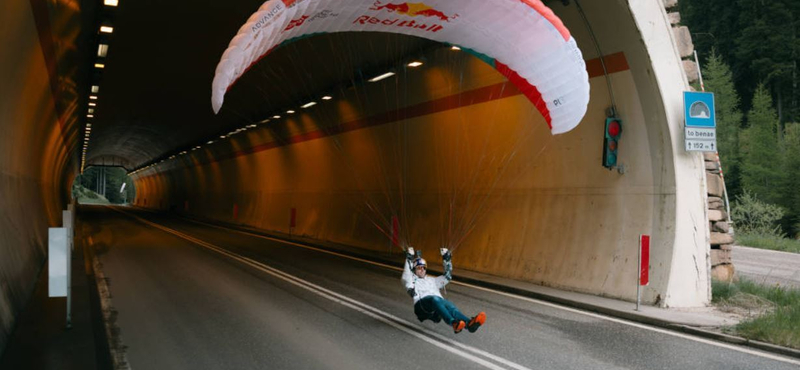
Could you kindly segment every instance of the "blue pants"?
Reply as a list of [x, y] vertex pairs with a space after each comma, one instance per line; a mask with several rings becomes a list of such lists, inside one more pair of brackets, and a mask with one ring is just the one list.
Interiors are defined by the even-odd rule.
[[426, 296], [418, 301], [414, 306], [415, 313], [420, 321], [428, 320], [429, 319], [437, 323], [443, 319], [447, 324], [452, 325], [454, 321], [461, 320], [468, 323], [470, 319], [460, 312], [456, 306], [451, 302], [441, 297], [435, 296]]

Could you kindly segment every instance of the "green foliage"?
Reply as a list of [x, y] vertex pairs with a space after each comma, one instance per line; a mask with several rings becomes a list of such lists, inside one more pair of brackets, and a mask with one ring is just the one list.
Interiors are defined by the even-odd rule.
[[[77, 184], [86, 189], [90, 189], [104, 197], [110, 202], [114, 204], [121, 204], [125, 202], [133, 202], [135, 195], [135, 190], [133, 182], [127, 175], [127, 171], [123, 168], [119, 167], [90, 167], [83, 172], [76, 180]], [[121, 193], [120, 190], [123, 183], [127, 183], [125, 191]], [[102, 179], [105, 179], [105, 194], [102, 194], [103, 190]]]
[[736, 235], [736, 240], [737, 244], [750, 247], [796, 253], [800, 253], [800, 241], [795, 239], [786, 238], [782, 235], [774, 232], [765, 233], [739, 232]]
[[736, 285], [732, 283], [729, 283], [716, 280], [712, 280], [712, 303], [719, 303], [727, 301], [739, 291]]
[[734, 86], [731, 70], [713, 49], [705, 71], [705, 83], [707, 90], [714, 93], [718, 140], [717, 141], [721, 164], [723, 168], [726, 186], [731, 197], [740, 194], [740, 164], [739, 141], [739, 132], [741, 128], [743, 115], [739, 109], [740, 98]]
[[753, 312], [764, 312], [742, 322], [735, 327], [736, 334], [749, 338], [800, 349], [800, 290], [776, 286], [769, 286], [755, 283], [741, 277], [736, 283], [712, 282], [712, 302], [718, 305], [728, 307], [735, 306]]
[[787, 209], [787, 213], [782, 222], [784, 230], [796, 236], [800, 233], [800, 128], [800, 124], [796, 123], [790, 123], [785, 128], [781, 148], [781, 183], [779, 187], [782, 198], [780, 204]]
[[800, 57], [800, 44], [797, 37], [800, 26], [800, 2], [791, 0], [682, 0], [678, 3], [683, 25], [687, 25], [692, 33], [693, 42], [697, 51], [703, 59], [701, 64], [705, 66], [711, 50], [715, 48], [723, 58], [731, 66], [735, 84], [744, 102], [750, 102], [758, 83], [763, 82], [774, 99], [780, 122], [796, 121], [800, 115], [797, 65], [797, 61]]
[[742, 159], [741, 177], [743, 187], [753, 193], [760, 199], [772, 204], [779, 203], [781, 196], [779, 187], [780, 183], [780, 157], [777, 148], [779, 143], [777, 134], [778, 122], [775, 111], [772, 107], [772, 101], [763, 84], [760, 84], [756, 90], [753, 100], [752, 107], [747, 116], [749, 126], [741, 133], [740, 148]]
[[778, 231], [779, 227], [778, 222], [784, 215], [784, 211], [781, 207], [771, 204], [766, 203], [755, 197], [752, 193], [745, 191], [742, 195], [738, 196], [735, 201], [731, 203], [731, 218], [740, 233], [749, 233], [770, 234], [779, 235]]

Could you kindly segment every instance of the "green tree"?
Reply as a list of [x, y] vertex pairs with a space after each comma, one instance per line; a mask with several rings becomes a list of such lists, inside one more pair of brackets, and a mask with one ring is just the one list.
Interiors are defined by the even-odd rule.
[[[92, 166], [85, 170], [83, 174], [79, 175], [76, 181], [84, 187], [93, 191], [100, 193], [102, 185], [97, 181], [103, 178], [102, 172], [105, 174], [105, 197], [110, 203], [119, 204], [126, 202], [132, 202], [135, 197], [135, 190], [133, 182], [127, 174], [126, 169], [119, 167], [96, 167]], [[124, 192], [120, 192], [123, 183], [125, 183], [126, 187]]]
[[739, 96], [734, 86], [730, 68], [713, 49], [711, 55], [708, 59], [708, 63], [705, 69], [705, 83], [707, 90], [714, 93], [718, 140], [718, 150], [723, 169], [726, 187], [731, 198], [741, 194], [740, 179], [739, 133], [742, 123], [742, 114], [739, 108]]
[[714, 47], [731, 68], [735, 85], [743, 101], [742, 110], [748, 110], [757, 82], [764, 82], [773, 99], [780, 122], [797, 121], [800, 116], [800, 92], [798, 80], [797, 62], [800, 57], [800, 42], [797, 36], [800, 29], [800, 0], [682, 0], [678, 3], [682, 23], [689, 27], [695, 47], [702, 58], [701, 64], [706, 65], [710, 50]]
[[797, 235], [800, 227], [800, 123], [791, 123], [786, 126], [781, 148], [782, 164], [780, 193], [782, 194], [782, 200], [781, 204], [787, 211], [783, 224], [785, 230], [793, 235]]
[[795, 38], [796, 28], [795, 16], [792, 11], [792, 2], [785, 0], [737, 0], [740, 9], [739, 20], [740, 31], [735, 34], [736, 48], [734, 52], [736, 56], [738, 68], [742, 73], [742, 82], [749, 87], [755, 86], [757, 81], [761, 81], [771, 93], [776, 106], [779, 122], [783, 122], [787, 115], [784, 108], [787, 95], [792, 95], [793, 74], [796, 57], [796, 42]]
[[778, 125], [778, 119], [775, 111], [772, 106], [772, 100], [764, 85], [760, 83], [754, 93], [751, 110], [746, 114], [749, 126], [741, 134], [740, 147], [741, 159], [741, 170], [742, 188], [749, 190], [765, 203], [780, 204], [781, 196], [779, 188], [781, 181], [780, 151], [776, 149], [779, 145], [777, 133]]

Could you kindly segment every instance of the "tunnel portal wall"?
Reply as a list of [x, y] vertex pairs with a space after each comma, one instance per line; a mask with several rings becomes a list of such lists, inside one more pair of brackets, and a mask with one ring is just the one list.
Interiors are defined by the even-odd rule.
[[[399, 217], [400, 238], [423, 250], [430, 259], [439, 246], [460, 240], [458, 229], [473, 228], [453, 254], [456, 267], [566, 289], [630, 300], [635, 300], [639, 234], [653, 235], [651, 284], [644, 288], [643, 301], [664, 306], [699, 306], [709, 301], [705, 248], [702, 160], [680, 151], [678, 107], [673, 97], [662, 99], [662, 94], [679, 96], [686, 83], [662, 7], [640, 7], [638, 17], [656, 18], [648, 32], [659, 35], [644, 40], [631, 8], [611, 1], [592, 3], [590, 13], [596, 36], [604, 43], [607, 67], [624, 131], [619, 150], [621, 171], [601, 167], [603, 129], [610, 97], [591, 37], [573, 6], [554, 9], [572, 31], [588, 62], [592, 96], [586, 117], [574, 131], [553, 137], [538, 112], [509, 82], [480, 60], [462, 55], [458, 62], [445, 47], [428, 56], [425, 68], [399, 74], [397, 83], [367, 84], [333, 100], [170, 161], [136, 175], [138, 206], [156, 208], [379, 251], [398, 251], [391, 245], [392, 215]], [[650, 61], [653, 50], [662, 51], [658, 63]], [[296, 213], [296, 227], [292, 227], [292, 212]], [[669, 65], [677, 58], [677, 70]], [[334, 124], [338, 129], [319, 129]]]

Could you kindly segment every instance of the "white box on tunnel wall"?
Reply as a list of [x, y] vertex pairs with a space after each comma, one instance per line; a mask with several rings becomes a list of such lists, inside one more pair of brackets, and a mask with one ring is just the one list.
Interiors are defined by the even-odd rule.
[[70, 258], [68, 238], [68, 230], [65, 228], [49, 228], [48, 256], [49, 282], [48, 287], [49, 297], [66, 297], [68, 286], [68, 272], [70, 268]]

